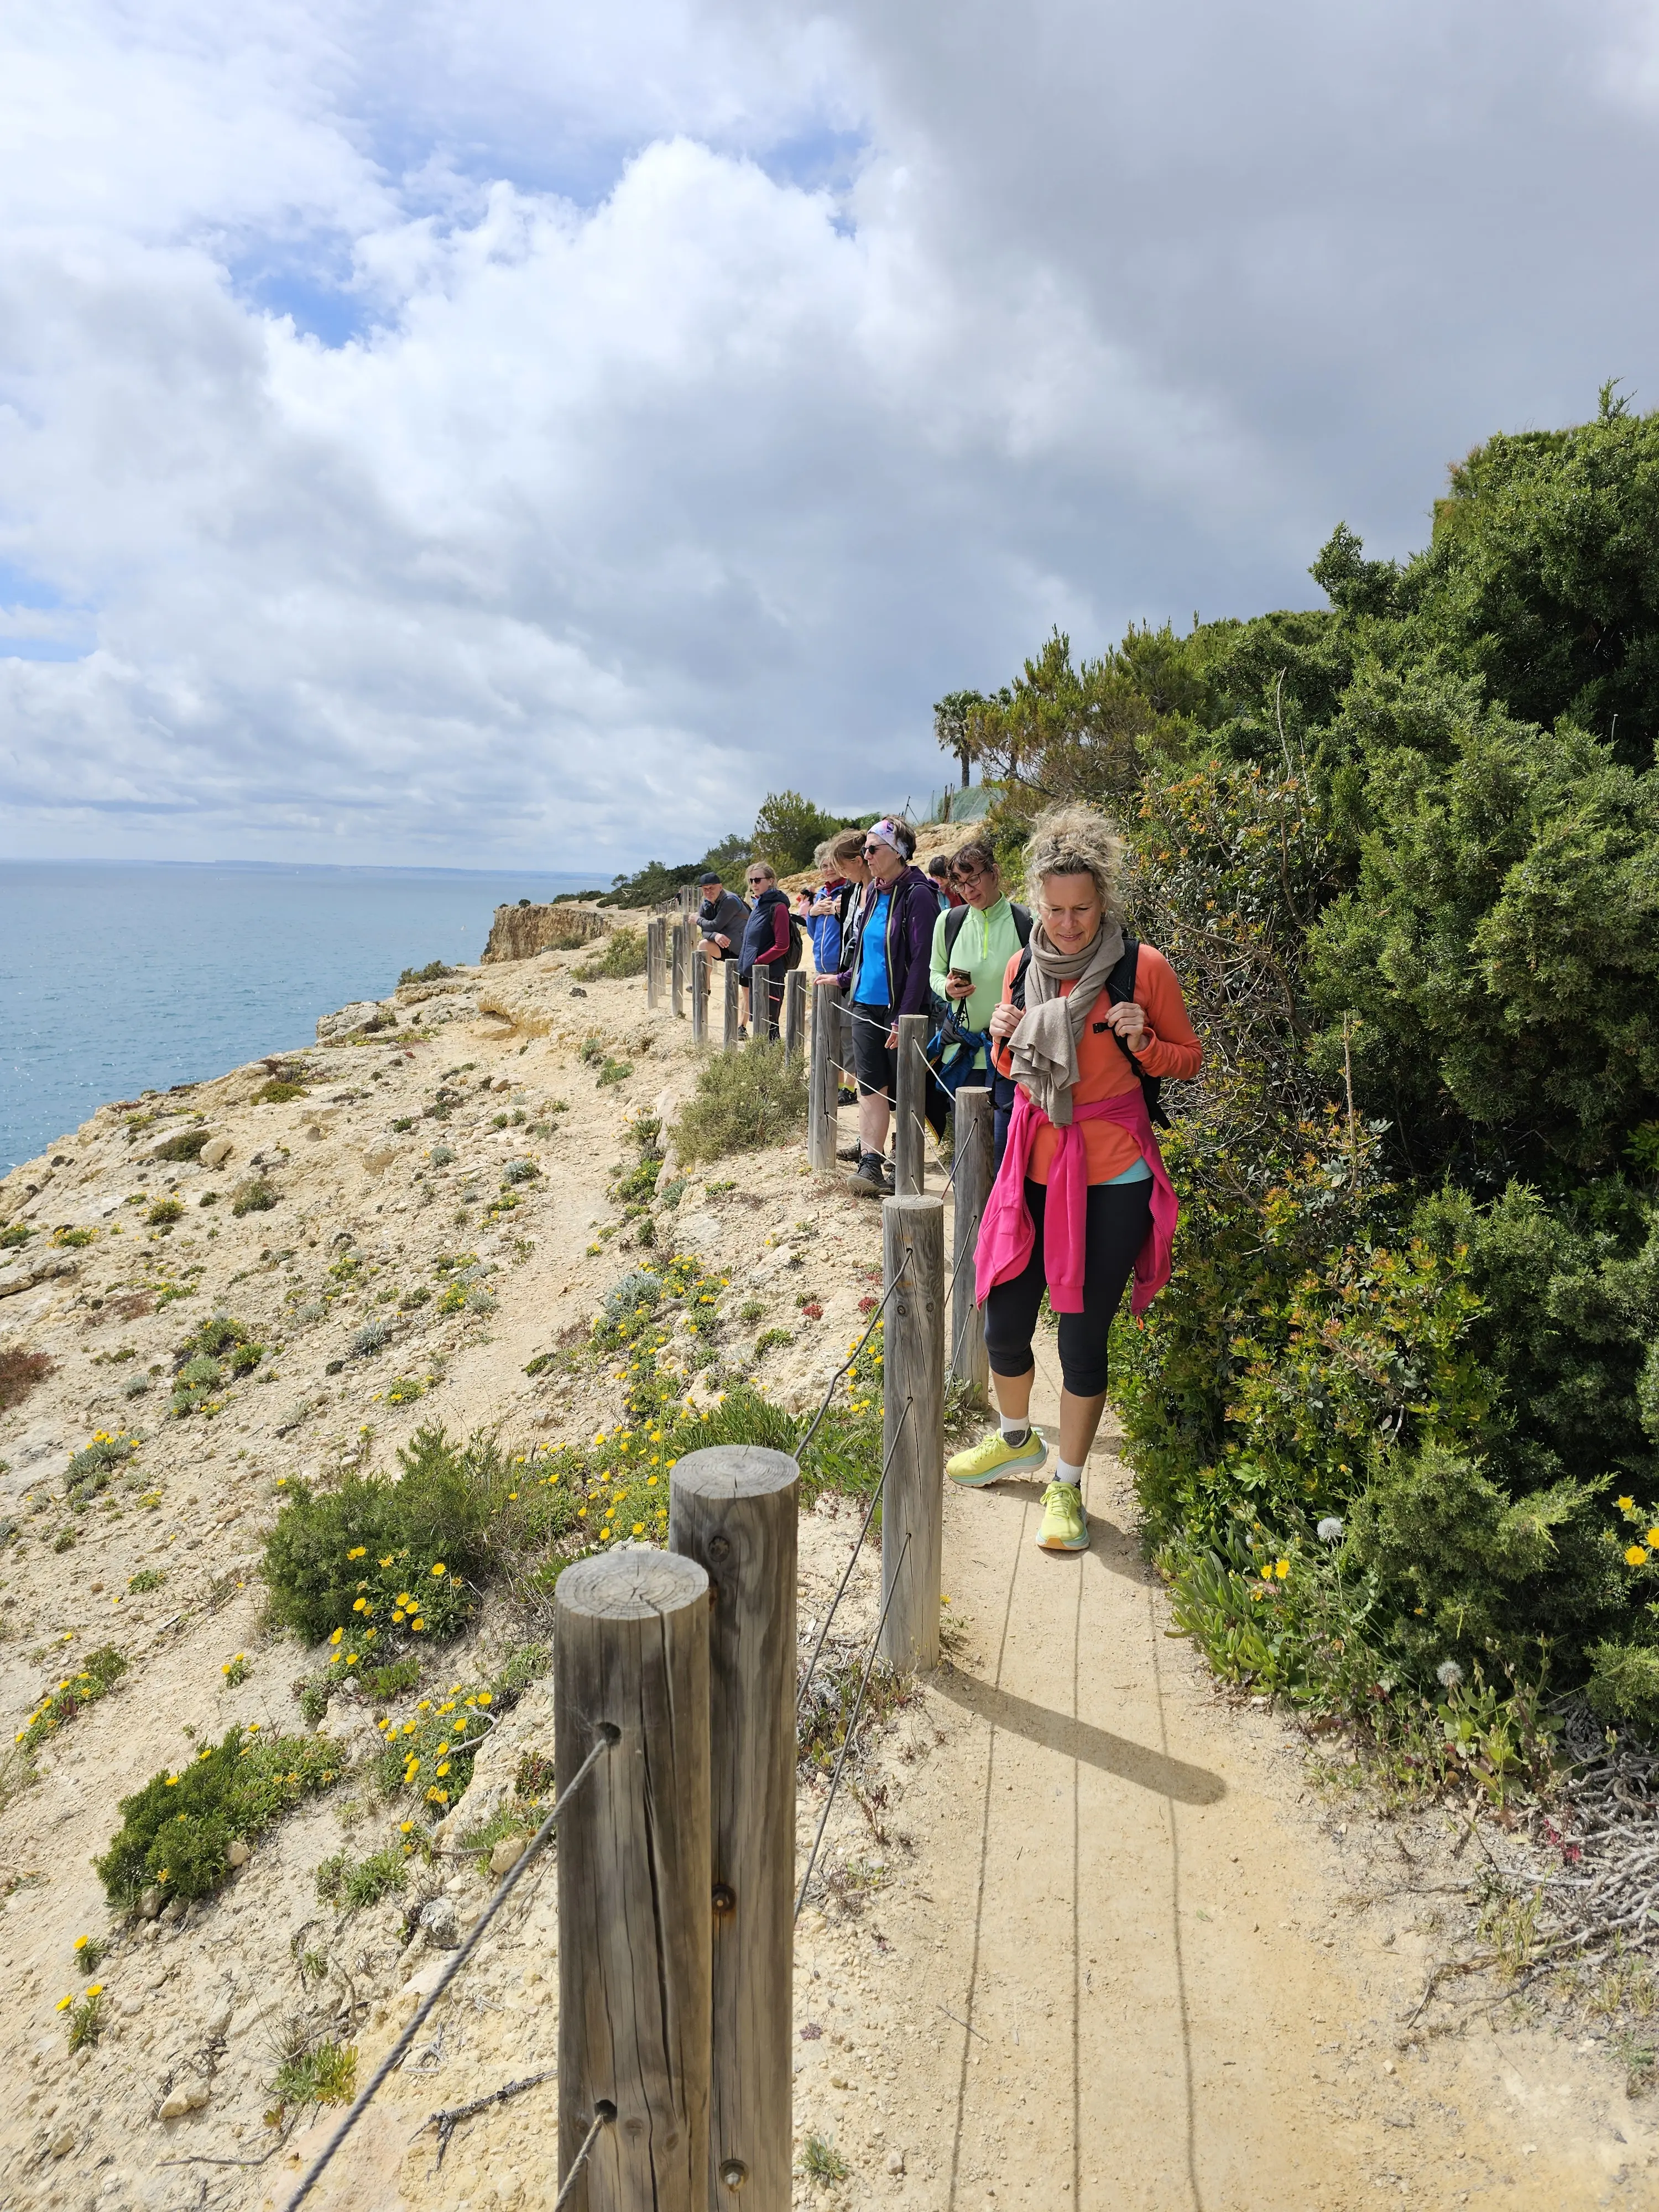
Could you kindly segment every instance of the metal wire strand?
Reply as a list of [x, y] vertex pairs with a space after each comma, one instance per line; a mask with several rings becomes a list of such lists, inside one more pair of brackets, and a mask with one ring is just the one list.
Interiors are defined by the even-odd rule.
[[552, 1833], [563, 1808], [619, 1735], [614, 1728], [605, 1729], [524, 1852], [507, 1875], [483, 1913], [370, 2081], [356, 2099], [288, 2203], [287, 2212], [297, 2212], [381, 2086], [408, 2050], [422, 2025], [477, 1946], [494, 1917]]
[[572, 2194], [601, 2129], [615, 2118], [614, 2108], [602, 2105], [596, 2111], [593, 2120], [555, 2201], [553, 2212], [560, 2212]]
[[829, 1409], [836, 1386], [854, 1364], [859, 1355], [869, 1340], [889, 1301], [898, 1286], [910, 1264], [912, 1254], [907, 1250], [891, 1284], [888, 1285], [871, 1317], [864, 1335], [831, 1378], [823, 1402], [804, 1437], [793, 1449], [798, 1462], [801, 1460]]
[[882, 1607], [849, 1722], [832, 1777], [829, 1795], [820, 1820], [791, 1918], [798, 1922], [856, 1728], [879, 1646], [881, 1632], [902, 1577], [911, 1541], [911, 1534], [907, 1533], [886, 1597]]
[[908, 1397], [884, 1462], [879, 1477], [841, 1581], [824, 1620], [813, 1654], [798, 1693], [797, 1715], [800, 1712], [836, 1613], [846, 1591], [854, 1566], [860, 1553], [878, 1504], [881, 1499], [887, 1474], [915, 1401]]

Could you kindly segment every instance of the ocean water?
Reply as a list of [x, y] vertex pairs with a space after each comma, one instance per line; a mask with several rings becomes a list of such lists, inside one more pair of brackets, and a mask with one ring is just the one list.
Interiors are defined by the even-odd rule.
[[585, 887], [585, 879], [564, 874], [422, 869], [0, 861], [0, 1173], [33, 1156], [108, 1100], [216, 1075], [262, 1054], [313, 1042], [317, 1016], [354, 1000], [386, 995], [404, 968], [478, 959], [497, 904]]

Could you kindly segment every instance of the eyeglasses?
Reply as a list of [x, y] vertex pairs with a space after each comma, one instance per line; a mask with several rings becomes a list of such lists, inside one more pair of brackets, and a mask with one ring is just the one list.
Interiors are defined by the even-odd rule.
[[978, 865], [969, 864], [957, 866], [952, 871], [953, 879], [958, 882], [971, 883], [985, 876], [988, 872]]

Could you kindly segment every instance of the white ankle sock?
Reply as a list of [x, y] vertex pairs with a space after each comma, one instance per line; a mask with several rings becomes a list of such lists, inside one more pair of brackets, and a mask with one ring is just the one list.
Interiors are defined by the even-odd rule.
[[1081, 1464], [1073, 1465], [1061, 1459], [1056, 1461], [1054, 1480], [1081, 1491], [1084, 1469]]
[[1004, 1440], [1011, 1443], [1018, 1443], [1024, 1440], [1029, 1432], [1030, 1425], [1029, 1417], [1012, 1417], [1003, 1415], [1000, 1417], [1000, 1433]]

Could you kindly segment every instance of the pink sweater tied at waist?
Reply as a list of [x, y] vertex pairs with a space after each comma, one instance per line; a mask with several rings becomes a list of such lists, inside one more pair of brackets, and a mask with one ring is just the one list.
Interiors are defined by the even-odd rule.
[[[1143, 1094], [1138, 1085], [1133, 1091], [1103, 1100], [1074, 1103], [1073, 1124], [1055, 1127], [1060, 1143], [1050, 1166], [1046, 1204], [1043, 1260], [1051, 1308], [1057, 1313], [1082, 1311], [1088, 1188], [1082, 1121], [1109, 1118], [1127, 1127], [1135, 1137], [1152, 1179], [1150, 1231], [1135, 1261], [1131, 1311], [1138, 1317], [1170, 1279], [1173, 1236], [1178, 1218], [1177, 1200], [1157, 1143]], [[1020, 1274], [1029, 1263], [1036, 1231], [1024, 1192], [1031, 1149], [1037, 1133], [1049, 1120], [1023, 1088], [1017, 1090], [1006, 1149], [982, 1218], [975, 1254], [975, 1296], [981, 1305], [992, 1287]]]

